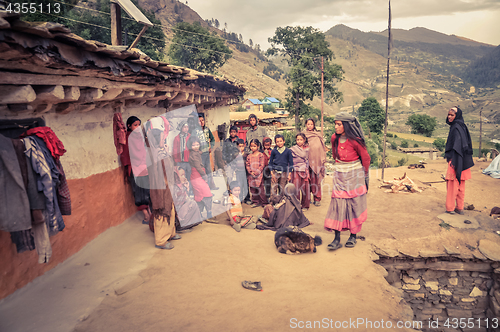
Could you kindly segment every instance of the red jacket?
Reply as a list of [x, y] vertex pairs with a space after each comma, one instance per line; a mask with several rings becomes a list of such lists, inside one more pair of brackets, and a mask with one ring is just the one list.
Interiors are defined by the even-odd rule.
[[[347, 139], [345, 143], [340, 143], [340, 139], [338, 145], [338, 154], [335, 158], [346, 162], [351, 162], [360, 159], [366, 173], [369, 171], [370, 161], [370, 157], [367, 151], [366, 147], [361, 146], [357, 141]], [[337, 135], [333, 134], [331, 139], [332, 151], [334, 151], [334, 141], [336, 136]]]
[[189, 139], [191, 135], [188, 133], [186, 137], [186, 147], [184, 153], [184, 159], [183, 161], [181, 157], [180, 144], [180, 135], [178, 135], [174, 138], [173, 145], [173, 158], [175, 162], [189, 162], [189, 150], [187, 147], [187, 142]]

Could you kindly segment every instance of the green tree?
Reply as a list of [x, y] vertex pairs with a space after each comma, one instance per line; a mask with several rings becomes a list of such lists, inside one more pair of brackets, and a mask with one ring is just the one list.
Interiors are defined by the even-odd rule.
[[263, 112], [270, 113], [276, 113], [276, 111], [275, 107], [269, 104], [264, 104], [263, 107]]
[[359, 108], [357, 112], [360, 123], [366, 123], [371, 133], [381, 134], [384, 126], [385, 116], [385, 112], [382, 108], [377, 100], [373, 97], [369, 97], [364, 100]]
[[186, 22], [182, 22], [176, 25], [175, 34], [169, 49], [168, 54], [174, 64], [191, 68], [199, 71], [213, 73], [227, 61], [231, 57], [232, 51], [227, 47], [222, 39], [217, 36], [215, 32], [211, 35], [209, 31], [202, 27], [198, 21], [191, 24]]
[[[71, 0], [66, 3], [53, 0], [39, 0], [36, 5], [37, 11], [34, 13], [23, 14], [22, 19], [26, 21], [35, 22], [56, 22], [64, 25], [74, 33], [87, 40], [94, 40], [111, 45], [111, 36], [110, 29], [111, 23], [110, 14], [110, 5], [109, 1], [101, 0], [96, 0], [92, 8], [101, 12], [108, 13], [108, 15], [89, 10], [84, 8], [73, 7], [79, 1]], [[162, 60], [165, 43], [165, 36], [160, 26], [161, 22], [155, 18], [154, 13], [144, 10], [133, 0], [133, 2], [137, 7], [155, 26], [149, 27], [139, 41], [136, 47], [155, 60]], [[126, 19], [127, 14], [122, 10], [122, 31], [129, 33], [127, 44], [131, 44], [132, 41], [141, 30], [143, 26], [133, 20]], [[13, 2], [22, 4], [22, 0], [14, 0]], [[51, 15], [49, 15], [48, 7], [50, 10]]]
[[245, 112], [247, 111], [243, 106], [239, 105], [235, 110], [235, 112]]
[[433, 145], [434, 146], [440, 151], [443, 151], [445, 147], [446, 143], [445, 139], [441, 138], [438, 138], [434, 140]]
[[409, 146], [408, 141], [404, 140], [402, 141], [401, 142], [401, 147], [404, 148], [408, 148]]
[[271, 46], [266, 53], [268, 55], [277, 55], [284, 56], [287, 60], [291, 68], [290, 72], [287, 77], [288, 88], [284, 105], [287, 110], [292, 114], [294, 113], [296, 126], [298, 128], [302, 116], [302, 112], [308, 110], [303, 107], [307, 99], [312, 101], [314, 97], [320, 95], [321, 91], [321, 57], [324, 57], [324, 87], [325, 93], [330, 101], [341, 101], [342, 95], [334, 86], [334, 79], [341, 80], [344, 72], [341, 66], [329, 62], [334, 58], [333, 52], [329, 48], [329, 44], [325, 39], [325, 35], [320, 31], [312, 27], [294, 27], [288, 26], [277, 28], [273, 37], [268, 39]]
[[409, 125], [412, 129], [412, 133], [417, 134], [421, 134], [426, 136], [430, 138], [437, 125], [437, 121], [435, 117], [431, 117], [425, 114], [413, 114], [408, 117], [408, 119], [405, 125]]

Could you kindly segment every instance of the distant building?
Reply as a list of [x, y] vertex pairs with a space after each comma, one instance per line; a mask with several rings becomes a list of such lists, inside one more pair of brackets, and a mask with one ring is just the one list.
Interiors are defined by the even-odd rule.
[[274, 133], [276, 129], [286, 125], [286, 120], [287, 116], [276, 114], [275, 113], [253, 112], [247, 111], [249, 112], [230, 112], [230, 121], [231, 125], [237, 126], [239, 130], [238, 134], [239, 138], [246, 139], [246, 133], [250, 126], [248, 122], [248, 118], [250, 114], [254, 114], [258, 117], [259, 125], [265, 127], [268, 132], [268, 136], [272, 132]]
[[243, 102], [242, 107], [244, 108], [248, 111], [253, 112], [262, 112], [263, 110], [263, 103], [258, 99], [247, 99]]
[[270, 105], [274, 107], [275, 108], [279, 108], [280, 106], [280, 101], [278, 99], [271, 97], [265, 97], [262, 101], [263, 104]]
[[423, 147], [411, 148], [404, 148], [398, 147], [398, 151], [408, 154], [415, 155], [425, 159], [429, 158], [432, 160], [434, 160], [438, 158], [440, 153], [438, 152], [440, 151], [435, 148], [427, 148]]

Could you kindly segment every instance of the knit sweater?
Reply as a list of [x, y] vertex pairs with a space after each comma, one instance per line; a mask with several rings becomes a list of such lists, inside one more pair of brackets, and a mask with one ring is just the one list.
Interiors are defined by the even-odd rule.
[[271, 170], [281, 172], [285, 171], [289, 172], [293, 171], [293, 158], [292, 153], [290, 149], [286, 148], [283, 153], [280, 153], [276, 147], [272, 150], [269, 162], [269, 166]]

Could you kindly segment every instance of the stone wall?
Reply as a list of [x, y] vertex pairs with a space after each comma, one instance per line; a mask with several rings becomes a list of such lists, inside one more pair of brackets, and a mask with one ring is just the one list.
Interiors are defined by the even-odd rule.
[[[382, 265], [388, 272], [386, 279], [393, 286], [401, 290], [403, 299], [412, 307], [415, 320], [424, 321], [424, 332], [429, 320], [439, 320], [439, 327], [442, 328], [447, 319], [459, 318], [473, 318], [475, 323], [475, 329], [464, 329], [464, 331], [500, 331], [500, 328], [487, 330], [485, 324], [485, 320], [497, 318], [500, 326], [500, 263], [491, 261], [452, 259], [445, 257], [443, 261], [437, 258], [429, 259], [412, 259], [381, 257], [376, 263]], [[479, 329], [477, 319], [481, 319], [483, 325]], [[463, 331], [458, 329], [450, 331]], [[436, 331], [434, 328], [428, 331]]]

